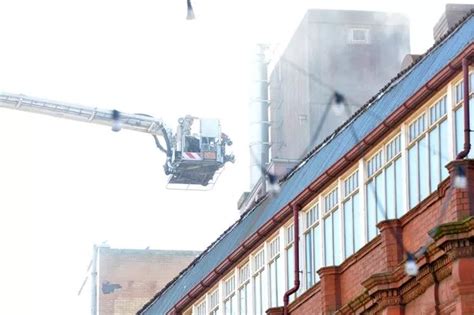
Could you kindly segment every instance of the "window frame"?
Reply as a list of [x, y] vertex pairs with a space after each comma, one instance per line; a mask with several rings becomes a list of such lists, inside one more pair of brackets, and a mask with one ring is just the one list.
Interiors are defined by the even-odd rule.
[[[319, 277], [317, 273], [317, 268], [323, 267], [323, 251], [319, 252], [320, 261], [319, 266], [316, 262], [317, 258], [316, 248], [322, 248], [321, 243], [322, 238], [321, 225], [321, 202], [319, 197], [312, 201], [310, 206], [302, 212], [302, 219], [304, 228], [302, 235], [302, 239], [304, 246], [304, 275], [303, 279], [305, 288], [308, 289], [313, 286], [319, 281]], [[317, 240], [316, 235], [319, 231], [319, 244], [316, 244]], [[308, 251], [312, 252], [312, 256], [308, 260]], [[308, 238], [310, 243], [308, 245]]]
[[[342, 212], [340, 202], [341, 198], [340, 193], [341, 191], [340, 186], [340, 178], [338, 178], [335, 184], [330, 186], [325, 192], [321, 194], [321, 218], [322, 230], [321, 235], [323, 246], [323, 266], [334, 266], [338, 265], [336, 258], [336, 253], [335, 228], [337, 223], [342, 228]], [[330, 219], [331, 233], [331, 252], [328, 254], [327, 233], [327, 228], [326, 223]], [[342, 238], [342, 229], [339, 236], [340, 242], [339, 246], [341, 251], [343, 249]], [[338, 219], [335, 215], [339, 211], [338, 215]], [[329, 254], [332, 256], [329, 261]]]
[[[408, 209], [412, 209], [436, 190], [438, 185], [446, 178], [447, 172], [442, 165], [445, 159], [447, 163], [451, 158], [449, 143], [445, 146], [441, 145], [443, 135], [442, 132], [445, 132], [446, 141], [450, 136], [448, 113], [449, 103], [447, 94], [444, 90], [441, 94], [427, 102], [425, 106], [418, 113], [414, 118], [406, 121], [406, 146], [407, 172], [410, 176], [407, 179], [408, 192], [407, 199]], [[431, 152], [435, 149], [433, 146], [431, 136], [436, 129], [438, 133], [438, 154], [433, 156]], [[432, 110], [439, 104], [445, 104], [441, 107], [444, 111], [434, 120], [432, 120]], [[423, 126], [422, 130], [416, 130], [417, 134], [412, 136], [412, 126], [418, 122], [421, 117], [423, 117]], [[435, 159], [439, 160], [438, 161], [439, 178], [435, 184], [432, 173], [433, 172], [432, 165], [436, 163]], [[411, 157], [412, 151], [416, 157], [416, 161], [414, 167], [410, 163], [412, 162]], [[412, 190], [412, 180], [417, 182], [415, 191]], [[416, 179], [411, 178], [410, 173], [416, 173]], [[422, 162], [423, 154], [428, 163]], [[444, 147], [446, 158], [441, 151]], [[416, 168], [416, 172], [412, 172], [412, 168]]]
[[[361, 189], [360, 180], [360, 173], [359, 165], [346, 173], [349, 174], [341, 178], [341, 194], [340, 207], [342, 219], [341, 228], [342, 226], [342, 239], [343, 261], [352, 255], [356, 252], [356, 237], [355, 233], [356, 229], [356, 223], [354, 213], [355, 209], [354, 205], [358, 207], [357, 211], [361, 213], [362, 208], [360, 198]], [[352, 219], [351, 223], [352, 253], [347, 253], [348, 249], [346, 245], [346, 241], [348, 234], [346, 227], [346, 202], [351, 204], [350, 210]], [[348, 193], [346, 188], [351, 188], [351, 183], [347, 184], [352, 180], [356, 183], [352, 183], [352, 189]], [[362, 241], [361, 248], [364, 244], [365, 236]], [[362, 229], [361, 234], [365, 233]], [[363, 224], [360, 221], [359, 224]]]

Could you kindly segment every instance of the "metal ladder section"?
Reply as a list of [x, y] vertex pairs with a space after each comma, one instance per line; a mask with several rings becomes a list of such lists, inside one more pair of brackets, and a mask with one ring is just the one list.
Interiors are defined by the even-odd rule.
[[[63, 118], [73, 119], [73, 120], [105, 125], [112, 126], [114, 121], [112, 115], [112, 110], [107, 110], [79, 105], [59, 102], [36, 98], [20, 94], [0, 93], [0, 107], [48, 115]], [[163, 121], [150, 116], [138, 114], [134, 114], [120, 113], [120, 121], [124, 129], [134, 130], [160, 136], [163, 135]]]

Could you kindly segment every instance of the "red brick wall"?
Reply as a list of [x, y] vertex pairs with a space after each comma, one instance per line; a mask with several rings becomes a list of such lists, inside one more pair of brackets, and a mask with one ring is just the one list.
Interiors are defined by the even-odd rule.
[[[474, 314], [474, 217], [470, 217], [474, 211], [474, 207], [469, 206], [469, 195], [474, 196], [474, 160], [451, 162], [450, 171], [457, 164], [464, 165], [470, 186], [468, 190], [448, 188], [452, 186], [450, 178], [440, 184], [437, 190], [399, 220], [389, 220], [378, 224], [381, 234], [337, 267], [326, 267], [319, 270], [320, 282], [296, 299], [289, 307], [290, 315], [309, 314], [382, 314], [388, 315], [431, 314]], [[417, 263], [421, 270], [416, 277], [410, 277], [404, 273], [405, 254], [397, 239], [403, 239], [404, 248], [413, 253], [423, 246], [427, 246], [427, 251], [418, 256]], [[433, 239], [427, 233], [442, 223], [448, 223], [440, 227]], [[277, 315], [282, 309], [272, 312]]]
[[316, 285], [311, 291], [306, 293], [302, 295], [300, 299], [300, 303], [296, 304], [293, 304], [290, 310], [292, 315], [318, 314], [321, 307], [321, 296], [319, 288], [319, 285]]
[[384, 265], [373, 262], [381, 261], [383, 254], [380, 241], [380, 237], [377, 237], [353, 257], [350, 257], [347, 266], [348, 267], [342, 266], [343, 271], [341, 272], [340, 279], [340, 287], [341, 303], [344, 304], [348, 302], [353, 297], [363, 292], [364, 288], [361, 283], [371, 275], [374, 273], [382, 271]]
[[[125, 249], [114, 249], [101, 247], [99, 254], [99, 286], [98, 290], [99, 302], [99, 315], [129, 315], [134, 314], [159, 291], [170, 281], [180, 273], [200, 253], [193, 251], [137, 250]], [[122, 287], [109, 294], [104, 294], [101, 289], [101, 285], [106, 281], [115, 284], [120, 284]]]

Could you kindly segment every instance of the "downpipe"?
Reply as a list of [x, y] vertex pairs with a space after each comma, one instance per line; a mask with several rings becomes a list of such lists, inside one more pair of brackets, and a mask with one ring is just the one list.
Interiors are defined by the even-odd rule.
[[284, 302], [283, 309], [283, 314], [288, 315], [288, 311], [289, 297], [293, 294], [297, 292], [300, 286], [300, 281], [299, 274], [300, 276], [299, 267], [299, 220], [298, 216], [300, 208], [300, 206], [296, 205], [291, 205], [293, 213], [294, 223], [294, 286], [285, 293], [283, 298]]
[[471, 148], [470, 137], [470, 122], [469, 99], [469, 64], [468, 57], [464, 57], [462, 61], [463, 80], [464, 96], [463, 104], [464, 114], [464, 147], [463, 151], [459, 152], [455, 159], [464, 159], [469, 153]]

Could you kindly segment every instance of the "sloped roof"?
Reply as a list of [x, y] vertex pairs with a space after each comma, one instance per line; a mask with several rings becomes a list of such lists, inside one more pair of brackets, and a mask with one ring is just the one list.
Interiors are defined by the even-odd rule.
[[426, 54], [410, 67], [400, 73], [375, 96], [336, 131], [308, 154], [304, 160], [284, 178], [281, 191], [278, 195], [264, 200], [254, 208], [246, 213], [226, 231], [185, 270], [143, 307], [139, 314], [154, 315], [164, 315], [194, 287], [228, 257], [234, 250], [294, 199], [309, 185], [352, 149], [359, 142], [379, 125], [393, 112], [412, 96], [443, 68], [468, 46], [474, 41], [474, 17], [472, 11], [463, 21], [430, 49]]

